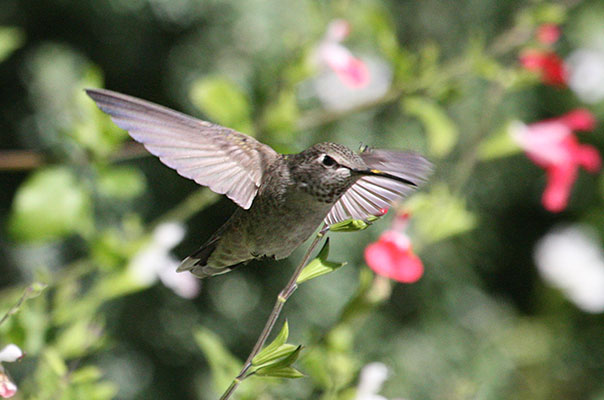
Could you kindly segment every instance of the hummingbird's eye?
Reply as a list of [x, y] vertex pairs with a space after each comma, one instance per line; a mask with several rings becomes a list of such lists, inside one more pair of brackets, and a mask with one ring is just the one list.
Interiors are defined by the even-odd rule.
[[337, 163], [336, 162], [333, 158], [328, 155], [324, 155], [323, 159], [322, 160], [322, 164], [325, 166], [333, 166]]

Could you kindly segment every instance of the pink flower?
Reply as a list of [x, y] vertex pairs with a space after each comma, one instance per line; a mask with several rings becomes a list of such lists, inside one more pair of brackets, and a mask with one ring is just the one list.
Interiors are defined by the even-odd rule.
[[546, 85], [557, 86], [566, 86], [568, 73], [567, 68], [562, 59], [555, 53], [551, 51], [529, 49], [521, 53], [520, 58], [520, 63], [525, 69], [539, 73], [541, 81]]
[[580, 144], [573, 131], [578, 130], [591, 131], [595, 126], [595, 119], [589, 111], [582, 109], [577, 109], [557, 118], [547, 120], [529, 125], [519, 124], [514, 127], [511, 132], [513, 138], [526, 152], [528, 157], [539, 166], [546, 170], [547, 178], [547, 183], [542, 200], [544, 207], [551, 212], [558, 212], [566, 208], [572, 186], [577, 177], [579, 165], [590, 172], [596, 172], [600, 169], [601, 161], [599, 153], [593, 146]]
[[17, 391], [17, 387], [4, 372], [0, 372], [0, 396], [3, 398], [9, 398], [13, 396]]
[[405, 213], [395, 219], [392, 229], [383, 232], [379, 239], [375, 242], [366, 247], [364, 254], [366, 263], [372, 270], [378, 274], [397, 281], [405, 283], [413, 283], [420, 279], [424, 270], [422, 261], [412, 250], [411, 242], [408, 236], [402, 232], [406, 224], [409, 215]]
[[539, 26], [536, 33], [536, 37], [539, 42], [546, 45], [551, 45], [558, 41], [561, 35], [560, 27], [556, 24], [550, 23], [546, 23]]
[[319, 62], [326, 65], [334, 71], [344, 84], [352, 88], [363, 88], [369, 83], [370, 79], [369, 69], [363, 61], [353, 56], [351, 52], [344, 46], [340, 43], [348, 36], [351, 27], [347, 21], [338, 19], [331, 22], [324, 38], [320, 44], [317, 51]]

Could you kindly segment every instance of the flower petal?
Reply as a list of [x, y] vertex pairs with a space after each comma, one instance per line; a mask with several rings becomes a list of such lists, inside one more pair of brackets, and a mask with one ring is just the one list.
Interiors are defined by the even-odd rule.
[[553, 52], [530, 49], [523, 52], [520, 56], [520, 63], [526, 70], [538, 72], [543, 83], [548, 85], [557, 86], [562, 86], [566, 85], [567, 79], [567, 68], [562, 59], [557, 54]]
[[585, 109], [575, 109], [557, 118], [558, 121], [566, 125], [571, 130], [591, 131], [595, 129], [596, 122], [595, 118], [591, 112]]
[[573, 164], [568, 164], [551, 167], [547, 171], [547, 176], [548, 182], [542, 198], [542, 203], [545, 208], [552, 212], [559, 212], [566, 208], [572, 186], [577, 176], [577, 166]]
[[536, 36], [538, 41], [541, 43], [549, 45], [557, 42], [561, 34], [561, 31], [558, 25], [551, 23], [545, 23], [538, 27]]
[[350, 87], [355, 88], [361, 88], [365, 86], [369, 83], [370, 77], [369, 71], [367, 67], [363, 61], [357, 58], [353, 57], [348, 60], [348, 62], [344, 68], [335, 71], [343, 82]]
[[555, 86], [565, 86], [567, 81], [567, 75], [568, 77], [567, 69], [563, 61], [557, 54], [553, 53], [547, 53], [543, 59], [542, 64], [541, 78], [544, 84]]
[[574, 157], [577, 163], [588, 171], [594, 173], [599, 171], [601, 167], [601, 158], [599, 153], [597, 149], [590, 145], [578, 145], [574, 153]]
[[364, 253], [366, 262], [371, 269], [378, 274], [403, 283], [412, 283], [417, 281], [423, 274], [423, 265], [420, 259], [412, 252], [409, 239], [406, 235], [400, 232], [392, 230], [388, 230], [383, 233], [378, 241], [367, 246]]
[[23, 357], [24, 353], [17, 345], [13, 344], [9, 344], [3, 348], [0, 352], [0, 362], [13, 362]]
[[403, 283], [413, 283], [419, 280], [423, 274], [424, 270], [423, 264], [421, 260], [418, 256], [411, 252], [409, 252], [403, 257], [399, 257], [397, 260], [397, 264], [391, 279], [393, 279]]
[[17, 391], [17, 387], [4, 372], [0, 372], [0, 397], [5, 398], [9, 398], [13, 396]]

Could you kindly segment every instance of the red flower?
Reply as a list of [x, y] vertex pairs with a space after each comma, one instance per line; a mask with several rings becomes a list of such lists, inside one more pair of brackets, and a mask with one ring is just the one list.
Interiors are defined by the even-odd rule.
[[333, 70], [342, 81], [346, 85], [352, 88], [361, 88], [366, 86], [370, 80], [369, 70], [364, 62], [358, 58], [354, 57], [348, 49], [340, 43], [348, 36], [350, 30], [350, 26], [346, 20], [334, 20], [329, 26], [325, 37], [318, 48], [318, 56], [319, 60]]
[[396, 229], [406, 224], [407, 214], [403, 214], [402, 218], [398, 216], [393, 225], [394, 229], [383, 232], [378, 241], [373, 243], [366, 247], [364, 254], [367, 265], [378, 274], [397, 281], [405, 283], [413, 283], [420, 279], [424, 270], [423, 264], [421, 260], [412, 250], [410, 239], [401, 230]]
[[554, 52], [542, 50], [531, 49], [523, 52], [520, 56], [520, 61], [523, 67], [528, 70], [538, 72], [543, 83], [547, 85], [556, 86], [565, 86], [567, 81], [568, 72], [566, 66], [561, 58]]
[[573, 183], [576, 179], [579, 165], [590, 172], [596, 172], [600, 169], [601, 161], [599, 153], [593, 146], [580, 144], [573, 130], [593, 130], [595, 126], [595, 119], [589, 111], [581, 109], [577, 109], [557, 118], [543, 121], [526, 126], [522, 124], [515, 127], [512, 132], [512, 136], [526, 152], [528, 157], [539, 166], [546, 170], [547, 178], [547, 185], [543, 195], [542, 202], [545, 208], [552, 212], [562, 211], [567, 205]]
[[548, 45], [555, 44], [553, 43], [557, 42], [561, 35], [561, 31], [558, 25], [551, 23], [546, 23], [539, 26], [537, 30], [536, 36], [538, 41], [543, 44]]

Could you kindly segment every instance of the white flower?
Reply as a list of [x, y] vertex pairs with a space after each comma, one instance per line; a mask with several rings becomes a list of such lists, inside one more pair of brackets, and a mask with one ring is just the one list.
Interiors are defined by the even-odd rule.
[[386, 398], [378, 394], [384, 382], [388, 378], [389, 372], [387, 367], [385, 364], [378, 362], [374, 362], [366, 365], [362, 368], [360, 375], [358, 387], [357, 386], [356, 400], [387, 400]]
[[569, 68], [569, 73], [568, 85], [582, 101], [592, 104], [597, 103], [604, 99], [604, 52], [593, 49], [578, 49], [572, 53], [566, 62]]
[[128, 269], [131, 275], [136, 282], [144, 286], [150, 286], [160, 278], [163, 284], [171, 289], [178, 295], [185, 298], [193, 298], [199, 293], [200, 287], [199, 280], [189, 273], [181, 274], [176, 272], [179, 262], [175, 257], [170, 254], [170, 250], [180, 243], [185, 234], [185, 229], [182, 224], [171, 222], [167, 222], [157, 226], [153, 231], [151, 240], [136, 254], [129, 264]]
[[551, 285], [558, 288], [574, 303], [581, 309], [587, 312], [594, 313], [604, 312], [604, 254], [596, 234], [584, 226], [576, 225], [570, 227], [554, 229], [541, 239], [537, 245], [534, 254], [535, 262], [542, 277]]
[[[2, 366], [0, 364], [0, 397], [5, 398], [9, 398], [13, 396], [17, 391], [17, 387], [13, 381], [10, 378]], [[0, 362], [13, 362], [21, 359], [24, 355], [23, 351], [19, 347], [14, 344], [9, 344], [3, 348], [0, 352]]]

